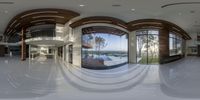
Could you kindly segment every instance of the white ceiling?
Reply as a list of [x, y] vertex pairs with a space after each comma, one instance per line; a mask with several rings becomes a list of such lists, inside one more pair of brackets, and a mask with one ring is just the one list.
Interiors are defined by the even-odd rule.
[[[162, 8], [160, 7], [163, 5], [171, 3], [184, 2], [199, 2], [199, 0], [0, 0], [0, 2], [7, 1], [5, 2], [11, 1], [15, 3], [9, 5], [5, 4], [0, 4], [0, 33], [1, 35], [4, 31], [9, 21], [13, 17], [19, 13], [28, 10], [40, 8], [59, 8], [71, 10], [77, 12], [81, 14], [81, 17], [92, 16], [109, 16], [119, 18], [127, 22], [138, 19], [148, 18], [152, 18], [163, 19], [174, 23], [178, 25], [188, 32], [190, 33], [193, 32], [200, 32], [200, 4], [171, 6], [170, 7]], [[111, 5], [115, 5], [117, 4], [122, 5], [119, 7], [114, 7]], [[80, 3], [86, 5], [83, 7], [79, 7]], [[135, 9], [135, 12], [131, 11], [131, 9]], [[195, 11], [195, 13], [190, 13], [191, 11]]]

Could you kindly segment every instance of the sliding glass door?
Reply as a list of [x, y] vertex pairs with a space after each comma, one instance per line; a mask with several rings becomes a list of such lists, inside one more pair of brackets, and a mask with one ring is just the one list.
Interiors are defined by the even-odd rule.
[[159, 62], [159, 31], [157, 30], [140, 30], [136, 32], [137, 40], [137, 63], [142, 64], [158, 64]]
[[148, 38], [146, 34], [145, 36], [146, 32], [145, 34], [146, 31], [143, 31], [142, 35], [140, 32], [140, 36], [137, 32], [138, 36], [137, 34], [137, 63], [143, 64], [147, 64], [147, 59], [148, 61], [147, 56], [147, 52], [148, 54], [147, 50], [146, 45], [147, 47], [147, 38]]

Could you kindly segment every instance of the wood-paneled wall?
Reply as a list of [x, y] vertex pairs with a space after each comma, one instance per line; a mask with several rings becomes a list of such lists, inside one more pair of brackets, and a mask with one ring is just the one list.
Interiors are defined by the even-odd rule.
[[[178, 60], [184, 57], [184, 55], [176, 55], [174, 56], [170, 56], [169, 45], [169, 32], [170, 32], [167, 28], [163, 28], [159, 30], [159, 52], [160, 64], [163, 64]], [[185, 48], [184, 46], [186, 45], [185, 43], [187, 42], [184, 42], [185, 40], [182, 42], [183, 44], [183, 48]], [[183, 51], [183, 54], [185, 53], [185, 50], [181, 50]]]
[[27, 53], [26, 49], [25, 36], [24, 29], [22, 29], [21, 34], [22, 35], [21, 38], [21, 59], [22, 61], [26, 60], [26, 51]]
[[160, 63], [165, 63], [165, 58], [166, 60], [169, 56], [169, 30], [165, 29], [160, 29], [159, 32], [159, 54], [160, 58], [159, 56], [160, 60]]
[[5, 55], [5, 46], [4, 45], [0, 45], [0, 57], [4, 57]]

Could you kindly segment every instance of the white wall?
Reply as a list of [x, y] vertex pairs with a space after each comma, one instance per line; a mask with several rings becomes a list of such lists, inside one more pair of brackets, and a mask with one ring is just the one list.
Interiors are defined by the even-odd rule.
[[[63, 37], [65, 45], [64, 43], [63, 48], [63, 58], [66, 58], [65, 62], [67, 62], [68, 64], [69, 60], [69, 51], [68, 53], [69, 49], [68, 46], [72, 44], [73, 46], [73, 64], [76, 66], [81, 67], [81, 45], [82, 47], [81, 42], [81, 35], [82, 31], [81, 30], [83, 29], [78, 28], [72, 29], [69, 25], [71, 24], [70, 20], [69, 22], [62, 26], [64, 27], [63, 30], [63, 34], [61, 35], [58, 31], [57, 36], [61, 36]], [[59, 27], [61, 26], [60, 24]]]
[[66, 33], [64, 29], [65, 27], [65, 25], [60, 24], [56, 24], [56, 32], [55, 30], [56, 34], [56, 37], [63, 37], [65, 33]]
[[192, 39], [187, 41], [187, 44], [186, 42], [187, 46], [188, 47], [193, 46], [197, 46], [197, 33], [193, 32], [194, 33], [190, 33], [190, 35]]
[[81, 43], [82, 37], [81, 39], [82, 35], [82, 28], [78, 27], [78, 28], [73, 29], [73, 31], [72, 38], [73, 36], [72, 40], [73, 44], [72, 42], [73, 46], [73, 65], [80, 67], [81, 67], [81, 55], [82, 41]]
[[74, 36], [73, 35], [73, 31], [71, 27], [69, 26], [71, 23], [71, 21], [70, 21], [63, 26], [64, 27], [63, 30], [63, 37], [62, 35], [65, 44], [63, 46], [63, 51], [64, 55], [63, 53], [63, 59], [65, 56], [65, 60], [63, 61], [68, 62], [69, 62], [69, 58], [68, 57], [69, 55], [68, 50], [69, 52], [68, 46], [73, 43]]

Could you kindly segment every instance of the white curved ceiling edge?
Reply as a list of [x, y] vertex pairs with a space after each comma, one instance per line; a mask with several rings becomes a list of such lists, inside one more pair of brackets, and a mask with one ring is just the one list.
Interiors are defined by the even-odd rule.
[[[161, 19], [169, 21], [174, 23], [178, 25], [182, 28], [189, 33], [194, 32], [199, 32], [200, 30], [200, 6], [198, 5], [180, 5], [163, 8], [160, 7], [164, 5], [172, 3], [183, 2], [188, 2], [188, 0], [151, 0], [151, 3], [147, 0], [5, 0], [4, 1], [8, 2], [10, 1], [15, 3], [11, 4], [0, 4], [0, 33], [1, 35], [4, 31], [9, 21], [16, 15], [22, 12], [33, 9], [44, 8], [58, 8], [71, 10], [77, 12], [81, 14], [80, 18], [91, 16], [109, 16], [121, 19], [127, 22], [139, 19], [150, 18]], [[190, 0], [190, 2], [197, 2], [200, 0]], [[119, 5], [121, 6], [114, 7], [111, 5]], [[80, 7], [79, 5], [85, 5], [84, 7]], [[135, 11], [130, 10], [135, 8]]]

